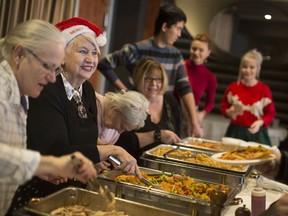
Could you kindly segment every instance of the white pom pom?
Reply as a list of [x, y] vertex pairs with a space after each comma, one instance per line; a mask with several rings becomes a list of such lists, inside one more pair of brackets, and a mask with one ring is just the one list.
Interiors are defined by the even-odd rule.
[[106, 37], [102, 34], [97, 37], [97, 42], [100, 47], [104, 46], [105, 45], [107, 41]]

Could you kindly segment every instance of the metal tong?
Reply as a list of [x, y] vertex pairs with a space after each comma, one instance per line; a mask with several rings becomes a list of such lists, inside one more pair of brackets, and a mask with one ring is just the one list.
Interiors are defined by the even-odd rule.
[[[99, 189], [98, 192], [99, 190], [100, 195], [106, 199], [108, 203], [113, 203], [114, 201], [114, 197], [115, 197], [113, 193], [109, 190], [107, 186], [103, 186], [98, 180], [97, 178], [92, 178], [90, 179], [91, 185], [92, 185], [94, 190], [96, 190], [95, 188], [96, 186], [94, 185], [98, 185]], [[71, 158], [72, 162], [76, 169], [78, 169], [83, 165], [83, 161], [75, 156], [76, 155], [72, 155]]]
[[[147, 186], [152, 187], [156, 189], [164, 190], [159, 186], [154, 184], [150, 181], [143, 177], [138, 179]], [[118, 165], [118, 166], [121, 165], [121, 161], [120, 161], [116, 158], [111, 155], [107, 158], [109, 159]]]

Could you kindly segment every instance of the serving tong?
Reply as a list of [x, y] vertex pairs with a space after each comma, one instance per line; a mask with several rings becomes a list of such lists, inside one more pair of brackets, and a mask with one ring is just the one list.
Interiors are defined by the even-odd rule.
[[[153, 183], [144, 177], [140, 178], [138, 178], [139, 180], [147, 186], [150, 187], [157, 189], [163, 190], [162, 187], [159, 186]], [[116, 158], [111, 155], [107, 158], [109, 159], [118, 165], [121, 165], [121, 161], [120, 161]]]
[[196, 158], [197, 154], [192, 152], [191, 151], [191, 155], [187, 156], [186, 155], [182, 155], [172, 154], [174, 152], [182, 148], [177, 147], [179, 148], [173, 149], [165, 153], [164, 156], [166, 158], [182, 159], [192, 158]]
[[[98, 191], [101, 196], [105, 199], [107, 204], [107, 208], [108, 208], [110, 204], [114, 204], [115, 202], [115, 197], [114, 193], [113, 193], [109, 190], [107, 186], [103, 186], [98, 180], [97, 177], [91, 177], [90, 180], [89, 180], [92, 186], [94, 191]], [[76, 169], [78, 169], [83, 165], [83, 161], [75, 156], [76, 155], [72, 155], [71, 158], [72, 162]], [[100, 188], [96, 188], [96, 184], [98, 187]]]

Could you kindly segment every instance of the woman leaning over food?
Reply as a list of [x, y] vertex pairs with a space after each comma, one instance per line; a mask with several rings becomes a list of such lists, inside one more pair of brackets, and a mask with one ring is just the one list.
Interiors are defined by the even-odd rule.
[[[141, 177], [141, 174], [137, 165], [136, 160], [123, 149], [115, 145], [97, 146], [98, 133], [97, 122], [97, 110], [95, 94], [93, 87], [87, 80], [93, 75], [98, 63], [99, 47], [105, 44], [101, 30], [94, 24], [82, 18], [72, 18], [56, 24], [56, 27], [61, 30], [66, 40], [65, 56], [62, 65], [63, 70], [56, 78], [56, 83], [46, 86], [39, 98], [35, 99], [29, 98], [29, 110], [27, 130], [28, 134], [28, 148], [40, 151], [42, 154], [61, 155], [76, 151], [76, 150], [82, 153], [95, 163], [106, 160], [110, 154], [116, 157], [123, 163], [118, 168]], [[17, 193], [14, 197], [13, 204], [10, 209], [18, 208], [22, 205], [26, 204], [29, 199], [33, 197], [43, 197], [69, 185], [82, 186], [78, 181], [72, 181], [58, 186], [44, 182], [37, 178], [35, 178], [23, 186], [19, 187]]]

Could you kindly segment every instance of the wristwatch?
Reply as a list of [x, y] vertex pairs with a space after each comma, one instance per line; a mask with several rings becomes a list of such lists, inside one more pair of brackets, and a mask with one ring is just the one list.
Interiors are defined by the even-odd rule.
[[154, 133], [154, 142], [157, 143], [161, 143], [161, 130], [160, 129], [156, 129]]

